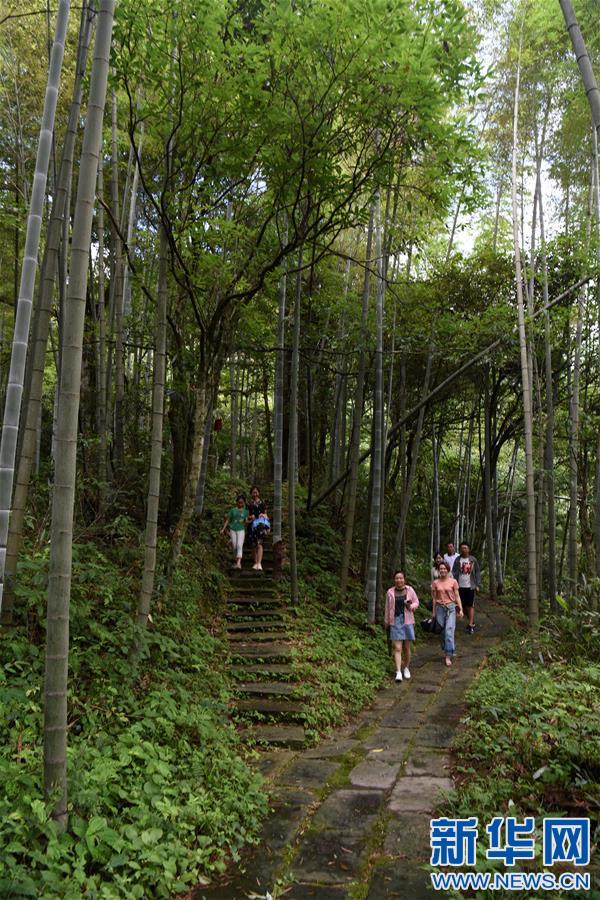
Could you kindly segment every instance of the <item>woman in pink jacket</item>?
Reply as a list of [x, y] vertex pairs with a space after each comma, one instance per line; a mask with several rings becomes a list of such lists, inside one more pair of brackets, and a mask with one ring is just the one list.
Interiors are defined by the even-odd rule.
[[[397, 571], [394, 575], [394, 586], [388, 589], [386, 594], [385, 615], [385, 625], [390, 628], [390, 639], [393, 643], [394, 656], [396, 665], [396, 675], [395, 680], [398, 682], [411, 677], [410, 670], [411, 642], [415, 640], [414, 625], [414, 611], [419, 605], [419, 601], [413, 588], [405, 583], [405, 577], [403, 571]], [[404, 655], [404, 668], [401, 666]]]

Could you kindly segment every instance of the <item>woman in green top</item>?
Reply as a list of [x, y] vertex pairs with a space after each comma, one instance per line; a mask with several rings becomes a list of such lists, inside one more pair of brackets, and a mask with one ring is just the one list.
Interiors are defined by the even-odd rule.
[[241, 569], [245, 531], [245, 527], [248, 516], [248, 510], [246, 506], [246, 499], [244, 494], [241, 493], [236, 496], [236, 506], [229, 509], [226, 515], [224, 523], [219, 533], [224, 534], [228, 526], [229, 528], [230, 537], [236, 561], [233, 568], [237, 569]]

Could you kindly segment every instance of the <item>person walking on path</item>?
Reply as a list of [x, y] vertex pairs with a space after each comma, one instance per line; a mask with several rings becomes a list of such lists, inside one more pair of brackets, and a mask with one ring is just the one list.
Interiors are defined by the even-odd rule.
[[[397, 571], [394, 575], [394, 585], [388, 589], [386, 594], [385, 615], [385, 626], [390, 628], [390, 639], [393, 643], [393, 649], [396, 668], [395, 680], [400, 683], [403, 679], [410, 679], [411, 642], [415, 640], [414, 625], [414, 611], [419, 605], [419, 600], [414, 589], [405, 582], [405, 577], [403, 571]], [[401, 664], [404, 658], [404, 668]]]
[[223, 535], [229, 526], [230, 537], [234, 553], [235, 561], [233, 568], [238, 569], [242, 568], [242, 561], [246, 522], [248, 518], [248, 510], [246, 506], [246, 499], [244, 494], [241, 493], [236, 496], [236, 505], [228, 510], [224, 523], [220, 531]]
[[455, 548], [455, 546], [451, 541], [447, 545], [447, 551], [443, 557], [444, 561], [448, 564], [449, 572], [452, 573], [454, 564], [459, 555]]
[[457, 581], [450, 575], [448, 565], [443, 561], [439, 567], [439, 578], [433, 581], [431, 586], [433, 605], [433, 615], [440, 626], [444, 629], [441, 635], [442, 643], [442, 648], [445, 654], [445, 666], [452, 666], [452, 658], [455, 653], [455, 645], [454, 640], [457, 610], [459, 619], [463, 617], [463, 609]]
[[443, 557], [439, 551], [435, 556], [433, 560], [433, 564], [431, 570], [431, 580], [433, 581], [439, 578], [439, 564], [445, 561]]
[[467, 632], [472, 635], [475, 629], [474, 620], [474, 610], [475, 594], [479, 592], [481, 581], [480, 567], [476, 558], [470, 554], [470, 545], [463, 541], [460, 545], [460, 554], [455, 561], [452, 570], [453, 577], [457, 580], [463, 608], [467, 611], [468, 619]]
[[248, 518], [249, 522], [248, 535], [248, 541], [253, 550], [254, 563], [252, 569], [262, 572], [263, 544], [265, 529], [252, 527], [254, 520], [263, 516], [267, 517], [267, 513], [266, 504], [260, 498], [260, 493], [257, 486], [252, 486], [250, 494], [251, 498], [248, 507]]

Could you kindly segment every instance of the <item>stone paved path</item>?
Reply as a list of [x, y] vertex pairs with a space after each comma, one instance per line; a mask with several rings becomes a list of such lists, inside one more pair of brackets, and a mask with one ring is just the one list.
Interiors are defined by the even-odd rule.
[[338, 729], [318, 746], [298, 753], [284, 749], [261, 754], [259, 766], [272, 785], [273, 813], [264, 826], [261, 843], [224, 882], [199, 889], [193, 898], [226, 898], [232, 900], [272, 896], [296, 900], [307, 898], [418, 899], [441, 895], [430, 888], [428, 874], [420, 867], [429, 861], [429, 814], [443, 794], [454, 788], [450, 777], [448, 748], [462, 714], [464, 694], [490, 647], [506, 628], [507, 615], [482, 599], [477, 606], [478, 632], [469, 637], [462, 622], [457, 627], [457, 656], [451, 669], [444, 667], [438, 638], [420, 638], [411, 666], [412, 679], [398, 684], [392, 682], [381, 689], [372, 705], [351, 724]]

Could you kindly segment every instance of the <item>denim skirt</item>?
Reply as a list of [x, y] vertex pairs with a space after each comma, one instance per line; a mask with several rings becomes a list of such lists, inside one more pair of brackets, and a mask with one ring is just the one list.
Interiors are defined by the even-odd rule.
[[397, 616], [393, 624], [390, 629], [390, 640], [395, 641], [407, 640], [414, 641], [415, 639], [414, 624], [405, 624], [403, 616]]

